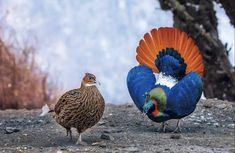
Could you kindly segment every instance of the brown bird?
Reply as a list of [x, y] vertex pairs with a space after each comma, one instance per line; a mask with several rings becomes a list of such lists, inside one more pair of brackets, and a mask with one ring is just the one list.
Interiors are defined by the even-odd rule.
[[87, 129], [95, 125], [101, 118], [103, 114], [105, 108], [105, 104], [104, 99], [100, 92], [99, 91], [96, 86], [96, 79], [95, 75], [89, 73], [85, 73], [85, 75], [81, 83], [81, 87], [80, 88], [71, 90], [67, 92], [63, 95], [61, 96], [54, 108], [56, 121], [67, 130], [67, 136], [69, 135], [72, 140], [72, 133], [71, 128], [76, 128], [79, 135], [78, 139], [76, 143], [77, 144], [85, 144], [82, 141], [81, 137], [81, 133], [85, 131]]

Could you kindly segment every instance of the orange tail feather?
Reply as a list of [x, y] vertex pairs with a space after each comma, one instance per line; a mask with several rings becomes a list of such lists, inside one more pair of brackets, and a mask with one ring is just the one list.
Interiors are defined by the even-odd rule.
[[186, 70], [186, 74], [192, 71], [196, 72], [202, 76], [203, 76], [204, 68], [201, 55], [198, 48], [195, 44], [193, 40], [184, 32], [180, 31], [179, 29], [173, 28], [161, 28], [157, 29], [153, 29], [150, 33], [146, 33], [143, 38], [140, 42], [138, 47], [137, 48], [137, 54], [136, 58], [139, 63], [143, 65], [145, 65], [152, 69], [155, 73], [159, 71], [155, 65], [154, 61], [159, 53], [160, 52], [164, 49], [168, 48], [172, 48], [178, 52], [184, 60], [185, 64], [187, 64]]

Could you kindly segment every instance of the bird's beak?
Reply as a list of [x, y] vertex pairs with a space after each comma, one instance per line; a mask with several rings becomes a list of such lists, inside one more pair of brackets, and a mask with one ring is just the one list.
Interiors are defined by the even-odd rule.
[[102, 84], [98, 81], [95, 81], [95, 85], [96, 84], [100, 86]]
[[143, 109], [143, 113], [146, 114], [148, 113], [148, 109]]

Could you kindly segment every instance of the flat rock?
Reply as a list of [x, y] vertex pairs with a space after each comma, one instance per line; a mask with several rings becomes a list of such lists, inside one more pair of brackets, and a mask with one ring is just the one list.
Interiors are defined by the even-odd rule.
[[5, 129], [5, 133], [7, 134], [16, 133], [14, 132], [18, 132], [21, 131], [17, 128], [13, 127], [6, 127]]
[[234, 129], [235, 128], [235, 124], [234, 123], [232, 124], [228, 124], [227, 127], [231, 129]]

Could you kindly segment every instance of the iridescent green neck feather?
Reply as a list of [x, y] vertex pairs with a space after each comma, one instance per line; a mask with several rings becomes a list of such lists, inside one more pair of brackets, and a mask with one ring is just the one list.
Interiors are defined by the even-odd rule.
[[158, 106], [160, 112], [164, 111], [166, 109], [167, 99], [165, 92], [164, 93], [163, 89], [159, 88], [156, 88], [152, 89], [149, 93], [149, 98], [152, 99], [156, 99]]

